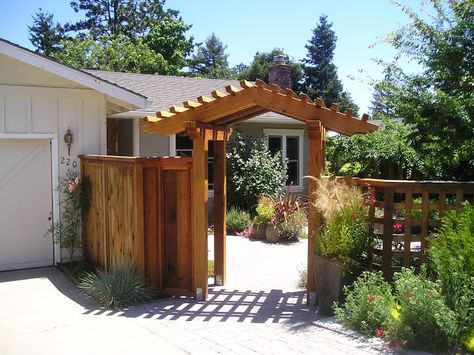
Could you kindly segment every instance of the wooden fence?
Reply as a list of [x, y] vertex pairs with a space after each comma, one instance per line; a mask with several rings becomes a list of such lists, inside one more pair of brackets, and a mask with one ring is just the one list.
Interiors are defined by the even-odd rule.
[[95, 264], [106, 269], [113, 265], [127, 264], [136, 267], [146, 278], [156, 291], [176, 295], [191, 295], [193, 286], [192, 272], [191, 189], [191, 180], [192, 158], [152, 158], [105, 156], [86, 155], [81, 157], [81, 175], [90, 177], [91, 187], [91, 207], [83, 222], [83, 243], [86, 256]]
[[448, 182], [424, 182], [389, 180], [349, 178], [338, 177], [337, 179], [346, 183], [359, 186], [364, 190], [369, 185], [374, 189], [376, 202], [370, 209], [370, 218], [373, 223], [376, 244], [369, 259], [373, 260], [370, 267], [382, 270], [386, 279], [391, 279], [394, 271], [399, 271], [401, 267], [418, 266], [425, 260], [427, 246], [429, 242], [429, 236], [440, 226], [441, 220], [447, 210], [459, 208], [465, 200], [474, 203], [474, 183]]

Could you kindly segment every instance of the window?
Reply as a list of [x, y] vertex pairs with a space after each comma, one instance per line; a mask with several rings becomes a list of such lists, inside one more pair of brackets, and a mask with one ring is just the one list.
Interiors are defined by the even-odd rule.
[[[193, 146], [193, 142], [188, 136], [184, 135], [176, 135], [175, 148], [176, 152], [176, 156], [187, 157], [192, 157]], [[214, 159], [213, 155], [213, 142], [209, 140], [208, 147], [208, 189], [213, 191], [213, 163]]]
[[264, 133], [267, 138], [268, 149], [274, 154], [281, 151], [282, 158], [287, 164], [287, 175], [288, 175], [286, 183], [287, 186], [291, 185], [297, 188], [303, 188], [302, 180], [303, 168], [302, 170], [303, 156], [303, 130], [288, 130], [264, 129]]

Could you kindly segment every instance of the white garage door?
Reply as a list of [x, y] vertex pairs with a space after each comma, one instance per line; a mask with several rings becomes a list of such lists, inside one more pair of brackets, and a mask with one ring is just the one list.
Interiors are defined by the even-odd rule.
[[53, 252], [52, 237], [44, 235], [50, 225], [49, 219], [52, 209], [51, 168], [51, 152], [49, 140], [0, 140], [0, 270], [6, 270], [53, 265]]

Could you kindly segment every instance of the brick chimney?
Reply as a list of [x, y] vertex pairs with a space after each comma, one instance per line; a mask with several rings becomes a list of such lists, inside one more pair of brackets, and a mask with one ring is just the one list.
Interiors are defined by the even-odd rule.
[[286, 56], [282, 55], [275, 56], [273, 65], [269, 68], [268, 77], [268, 84], [275, 84], [279, 85], [282, 89], [291, 88], [291, 66], [286, 63]]

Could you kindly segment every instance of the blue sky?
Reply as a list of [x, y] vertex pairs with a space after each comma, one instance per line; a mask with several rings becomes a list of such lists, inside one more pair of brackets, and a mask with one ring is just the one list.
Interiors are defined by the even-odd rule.
[[[394, 50], [386, 44], [381, 42], [381, 37], [407, 23], [408, 19], [398, 7], [388, 0], [334, 0], [330, 1], [312, 0], [300, 0], [292, 2], [276, 0], [240, 0], [236, 1], [222, 0], [166, 0], [166, 6], [180, 11], [184, 22], [193, 25], [189, 33], [198, 42], [202, 42], [213, 32], [226, 44], [231, 66], [241, 63], [249, 64], [256, 52], [268, 51], [276, 47], [282, 48], [296, 60], [302, 60], [306, 55], [305, 45], [311, 36], [311, 31], [316, 25], [321, 14], [326, 14], [331, 22], [338, 38], [335, 56], [339, 76], [345, 87], [352, 95], [354, 100], [360, 107], [362, 112], [368, 112], [372, 95], [371, 87], [368, 83], [370, 79], [380, 79], [382, 69], [372, 61], [373, 57], [389, 61], [394, 57]], [[0, 37], [29, 48], [34, 49], [28, 39], [28, 25], [32, 25], [32, 16], [40, 6], [45, 10], [54, 14], [57, 22], [64, 23], [78, 18], [69, 5], [69, 0], [0, 0]], [[421, 0], [405, 0], [411, 6], [420, 6]], [[412, 63], [404, 63], [408, 70], [413, 70], [417, 67]]]

